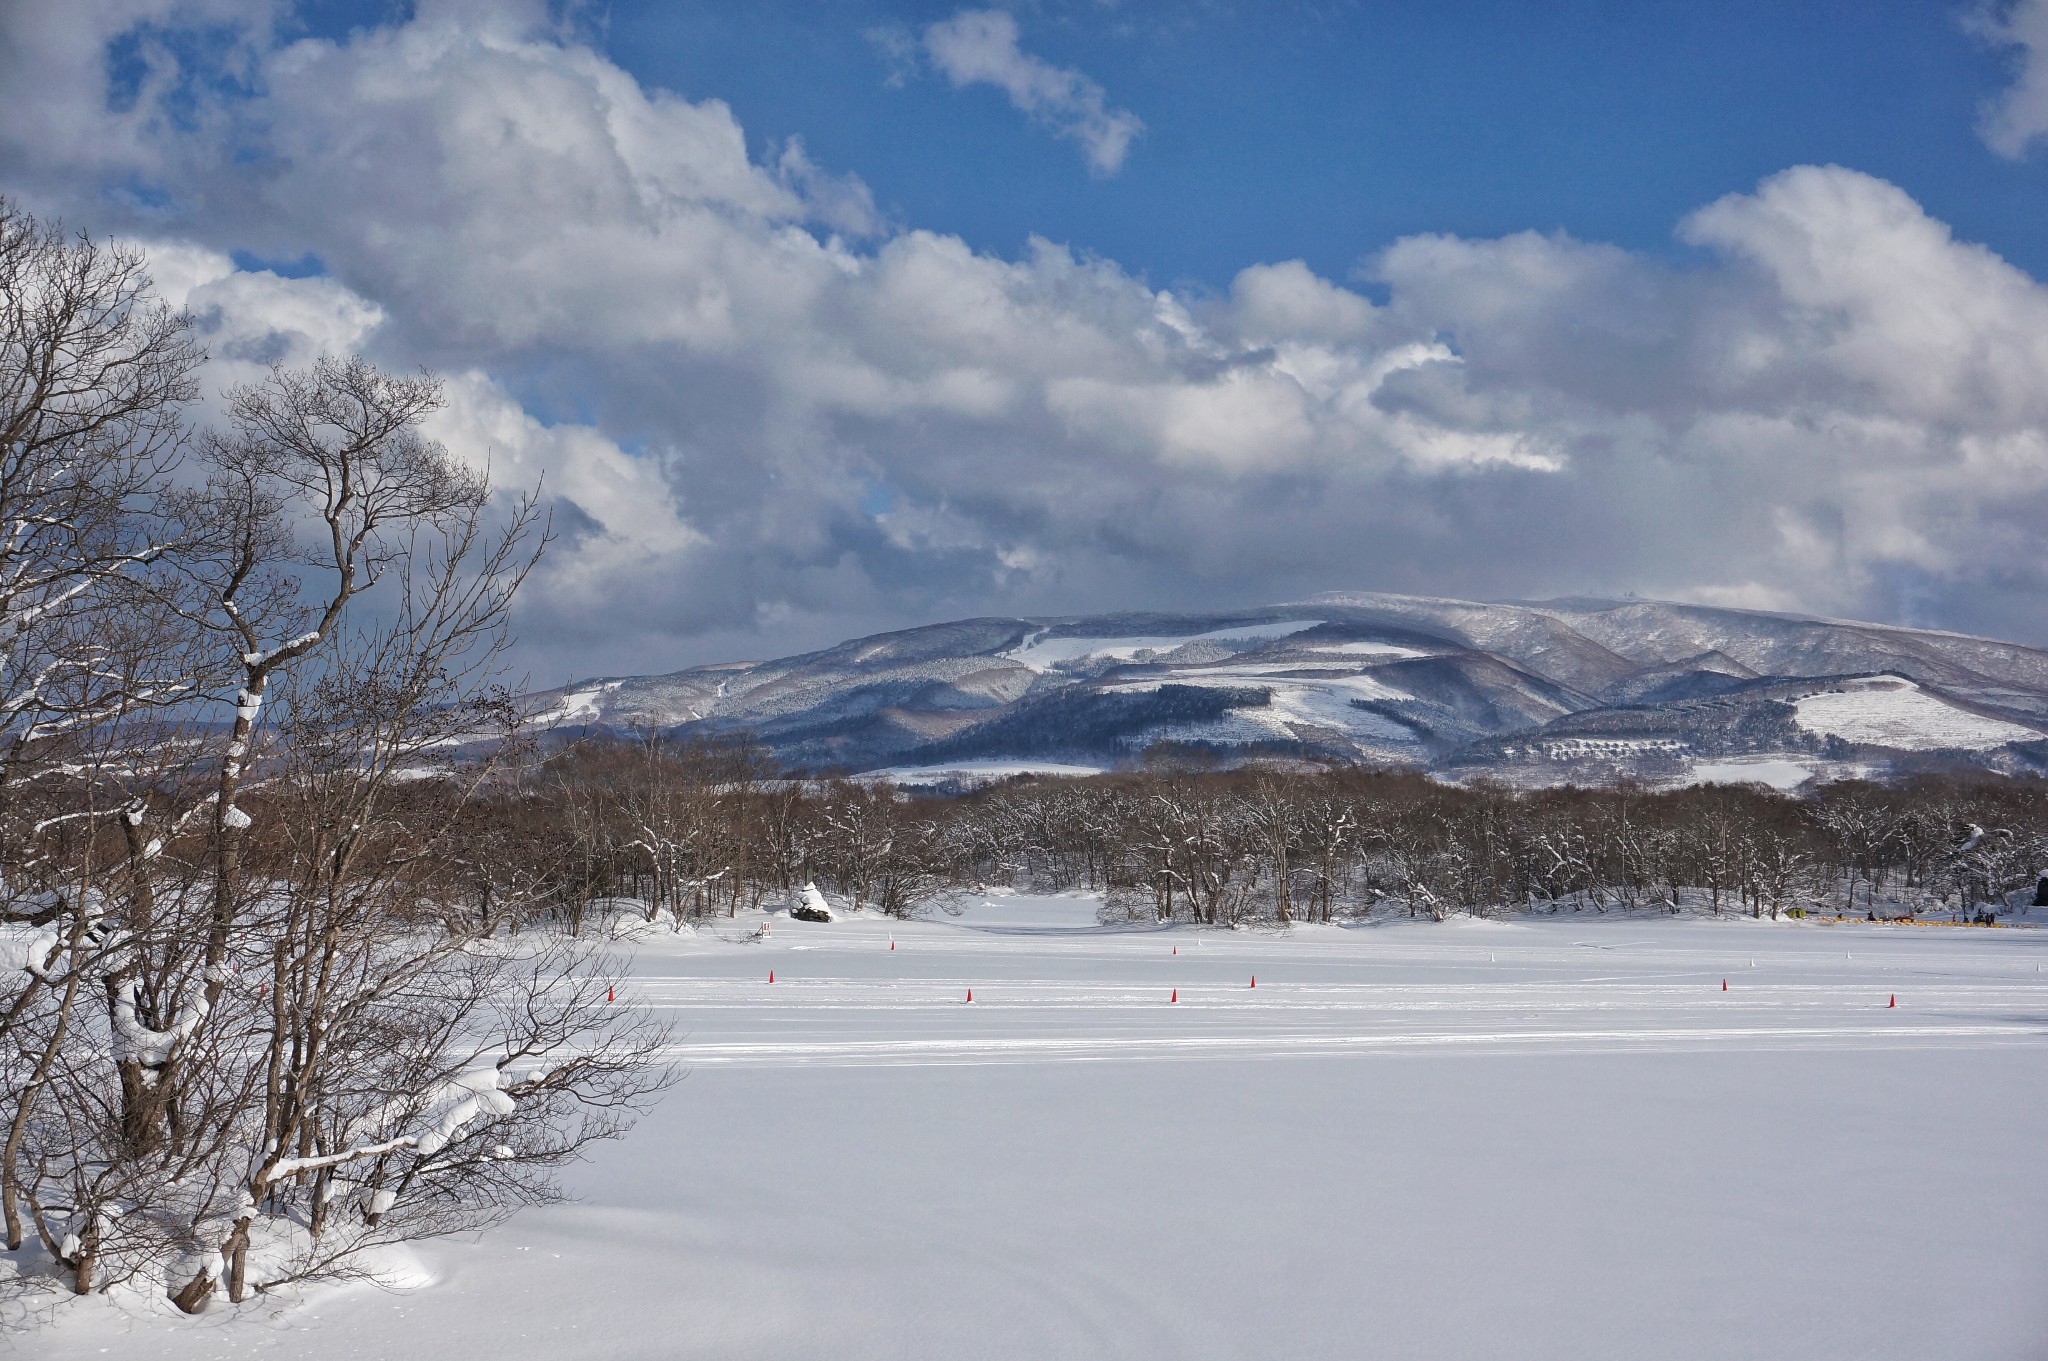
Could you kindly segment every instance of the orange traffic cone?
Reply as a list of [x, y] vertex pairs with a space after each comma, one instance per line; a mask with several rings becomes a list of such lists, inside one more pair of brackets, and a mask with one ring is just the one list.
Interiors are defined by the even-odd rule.
[[1728, 991], [1728, 984], [1726, 979], [1724, 978], [1721, 984], [1721, 990], [1725, 992]]
[[1896, 1006], [1896, 995], [1892, 994], [1888, 1003], [1888, 1009], [1895, 1008]]
[[966, 991], [966, 1003], [972, 1003], [974, 999], [972, 990], [971, 988]]
[[607, 1003], [615, 1002], [615, 992], [614, 988], [608, 986], [607, 993]]
[[892, 937], [889, 943], [890, 952], [894, 952], [896, 949], [896, 944]]
[[1177, 988], [1173, 990], [1170, 1000], [1173, 1003], [1177, 1003], [1178, 998], [1177, 993]]
[[1177, 944], [1172, 949], [1172, 954], [1177, 956]]
[[768, 977], [768, 981], [771, 985], [776, 981], [774, 971], [770, 970]]
[[1254, 974], [1251, 978], [1249, 986], [1252, 988], [1256, 988], [1256, 978]]

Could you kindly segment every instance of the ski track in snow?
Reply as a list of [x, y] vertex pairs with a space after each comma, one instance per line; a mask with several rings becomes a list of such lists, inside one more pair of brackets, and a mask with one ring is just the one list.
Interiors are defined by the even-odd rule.
[[[784, 922], [769, 943], [658, 941], [644, 953], [624, 1001], [671, 1015], [689, 1032], [670, 1052], [683, 1065], [885, 1065], [1091, 1061], [1515, 1048], [1586, 1052], [1612, 1049], [1981, 1046], [2048, 1042], [2048, 974], [2026, 972], [2048, 957], [2048, 933], [2006, 932], [1987, 950], [1986, 936], [1915, 928], [1752, 922], [1475, 922], [1353, 930], [1313, 926], [1296, 933], [1195, 931], [1084, 924], [1090, 899], [1049, 899], [1041, 921], [1014, 918], [1020, 900], [991, 899], [959, 921], [889, 924], [869, 918], [814, 928]], [[1849, 938], [1863, 942], [1862, 958], [1827, 947]]]
[[1431, 1050], [1519, 1048], [1577, 1052], [1623, 1049], [1665, 1052], [1685, 1049], [1824, 1048], [1871, 1043], [1892, 1047], [1919, 1042], [1961, 1041], [1979, 1045], [1989, 1037], [2040, 1040], [2044, 1033], [2041, 1026], [1904, 1026], [1887, 1028], [1880, 1037], [1858, 1027], [1705, 1027], [1637, 1029], [1422, 1032], [1348, 1035], [1226, 1035], [1060, 1038], [679, 1046], [669, 1051], [670, 1057], [687, 1064], [752, 1064], [856, 1067], [988, 1064], [1010, 1062], [1089, 1062], [1247, 1057], [1282, 1057]]
[[[1282, 982], [1287, 963], [1253, 948], [1245, 959], [1268, 972], [1263, 983], [1169, 982], [1179, 971], [1199, 976], [1203, 962], [1144, 984], [961, 972], [892, 979], [779, 975], [781, 980], [640, 977], [629, 1004], [672, 1013], [700, 1033], [754, 1020], [777, 1032], [802, 1024], [789, 1013], [802, 1013], [835, 1039], [703, 1039], [676, 1044], [669, 1055], [680, 1064], [846, 1066], [1183, 1059], [1251, 1054], [1270, 1056], [1511, 1047], [1580, 1052], [1615, 1049], [1872, 1047], [2048, 1043], [2048, 1020], [2015, 1019], [2041, 1014], [2044, 989], [2038, 982], [1958, 982], [1955, 973], [1903, 967], [1877, 981], [1759, 983], [1746, 964], [1735, 973], [1735, 991], [1722, 992], [1712, 971], [1659, 972], [1671, 959], [1645, 952], [1646, 973], [1532, 981], [1405, 984]], [[1584, 961], [1567, 957], [1490, 968], [1564, 970]], [[868, 1032], [915, 1030], [912, 1038], [880, 1038]], [[1902, 987], [1909, 991], [1906, 1011], [1888, 1005]]]

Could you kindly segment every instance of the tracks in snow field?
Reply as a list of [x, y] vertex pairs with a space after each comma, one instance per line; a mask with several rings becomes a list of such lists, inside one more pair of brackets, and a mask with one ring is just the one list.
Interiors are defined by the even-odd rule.
[[685, 1065], [861, 1067], [982, 1065], [999, 1063], [1141, 1061], [1332, 1056], [1358, 1053], [1547, 1051], [1562, 1052], [1870, 1048], [1955, 1044], [1980, 1048], [1995, 1043], [2038, 1043], [2048, 1038], [2048, 1027], [2023, 1025], [1974, 1026], [1802, 1027], [1688, 1027], [1649, 1029], [1397, 1032], [1358, 1034], [1219, 1034], [1129, 1037], [1097, 1036], [682, 1044], [670, 1048], [667, 1056]]
[[915, 979], [811, 978], [795, 981], [641, 977], [625, 1001], [670, 1013], [688, 1032], [669, 1054], [684, 1065], [865, 1066], [1180, 1060], [1379, 1053], [1967, 1046], [2048, 1043], [2048, 989], [2020, 983], [1920, 983], [1893, 1009], [1883, 983], [1744, 983], [1728, 993], [1698, 975], [1681, 982], [1510, 982], [1460, 985], [1204, 984], [1173, 985], [1043, 978], [972, 979], [929, 976]]
[[674, 1022], [676, 1061], [699, 1069], [1191, 1061], [1314, 1056], [1813, 1049], [2002, 1048], [2048, 1044], [2048, 932], [1939, 933], [1745, 922], [1548, 922], [1222, 932], [1093, 926], [1088, 904], [1018, 897], [972, 905], [965, 918], [912, 923], [859, 920], [821, 925], [777, 922], [772, 938], [648, 940], [618, 998]]

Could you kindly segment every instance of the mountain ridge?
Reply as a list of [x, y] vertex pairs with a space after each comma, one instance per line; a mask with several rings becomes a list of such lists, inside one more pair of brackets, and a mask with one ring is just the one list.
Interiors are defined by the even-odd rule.
[[1138, 761], [1162, 743], [1228, 760], [1258, 757], [1391, 765], [1520, 783], [1687, 780], [1703, 766], [1775, 762], [1775, 776], [1891, 775], [1946, 762], [2023, 774], [2048, 765], [2048, 649], [1955, 633], [1783, 612], [1633, 599], [1481, 602], [1369, 592], [1328, 592], [1297, 601], [1213, 612], [1127, 611], [1100, 615], [975, 617], [869, 635], [787, 658], [702, 665], [660, 675], [598, 677], [531, 697], [534, 719], [558, 734], [652, 729], [697, 737], [748, 731], [786, 769], [854, 773], [934, 764], [1034, 760], [1104, 770]]

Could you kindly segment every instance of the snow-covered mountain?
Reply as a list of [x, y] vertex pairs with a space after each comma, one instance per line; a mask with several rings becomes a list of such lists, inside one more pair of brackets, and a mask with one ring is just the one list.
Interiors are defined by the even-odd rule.
[[792, 770], [995, 771], [1038, 765], [1103, 768], [1129, 764], [1163, 742], [1198, 747], [1226, 756], [1294, 756], [1430, 768], [1452, 777], [1492, 776], [1524, 784], [1612, 779], [1760, 779], [1788, 785], [1817, 773], [1889, 773], [1957, 762], [2010, 770], [2048, 768], [2048, 651], [1976, 637], [1810, 617], [1647, 601], [1567, 600], [1496, 604], [1379, 594], [1333, 593], [1294, 603], [1220, 613], [974, 619], [882, 634], [784, 660], [703, 666], [662, 676], [597, 679], [535, 697], [536, 717], [558, 734], [655, 729], [705, 734], [749, 730]]

